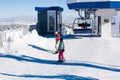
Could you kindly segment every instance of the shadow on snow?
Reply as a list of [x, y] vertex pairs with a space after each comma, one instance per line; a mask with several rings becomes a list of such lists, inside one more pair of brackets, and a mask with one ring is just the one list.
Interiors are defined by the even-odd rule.
[[36, 49], [44, 51], [50, 53], [55, 53], [55, 51], [53, 50], [46, 49], [41, 47], [35, 46], [37, 45], [28, 44], [28, 46], [29, 46]]
[[[65, 39], [82, 39], [86, 37], [92, 38], [96, 37], [100, 37], [100, 35], [96, 35], [88, 34], [83, 34], [77, 33], [79, 34], [74, 34], [62, 35], [61, 37]], [[55, 35], [51, 35], [49, 34], [44, 37], [51, 38], [55, 38]]]
[[57, 61], [53, 60], [46, 60], [32, 57], [24, 55], [19, 56], [11, 55], [0, 55], [0, 58], [7, 58], [14, 59], [18, 61], [23, 61], [37, 63], [48, 64], [55, 65], [59, 65], [72, 66], [80, 66], [94, 68], [105, 70], [117, 72], [120, 72], [120, 68], [107, 67], [102, 65], [103, 66], [95, 64], [88, 62], [70, 62], [58, 63]]
[[94, 78], [88, 77], [84, 77], [72, 75], [55, 75], [53, 76], [49, 75], [51, 76], [38, 75], [31, 75], [27, 74], [21, 75], [16, 75], [12, 74], [0, 73], [2, 75], [10, 76], [17, 77], [30, 78], [43, 78], [54, 79], [58, 79], [71, 80], [99, 80]]
[[[79, 35], [72, 34], [68, 34], [70, 35], [62, 35], [61, 37], [65, 39], [82, 39], [82, 37], [85, 37], [78, 34]], [[51, 38], [55, 38], [55, 35], [47, 35], [44, 37]], [[91, 37], [90, 35], [89, 37]]]

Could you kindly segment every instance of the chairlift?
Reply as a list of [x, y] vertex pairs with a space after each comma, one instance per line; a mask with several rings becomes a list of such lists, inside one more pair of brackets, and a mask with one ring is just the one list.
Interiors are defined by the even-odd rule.
[[81, 29], [86, 29], [91, 26], [91, 19], [87, 19], [85, 20], [79, 20], [78, 23], [78, 27], [81, 27]]
[[[92, 29], [92, 19], [90, 18], [83, 18], [85, 19], [81, 18], [76, 18], [74, 21], [73, 26], [73, 30], [75, 34], [78, 32], [84, 33], [85, 31], [85, 34], [88, 30], [90, 32]], [[77, 24], [77, 27], [74, 25]]]

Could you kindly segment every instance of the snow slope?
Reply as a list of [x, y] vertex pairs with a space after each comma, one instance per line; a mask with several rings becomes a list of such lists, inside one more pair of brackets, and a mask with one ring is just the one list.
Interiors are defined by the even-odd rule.
[[[58, 63], [56, 62], [58, 58], [58, 54], [52, 54], [55, 50], [55, 41], [54, 37], [49, 37], [49, 38], [38, 36], [35, 30], [31, 33], [30, 33], [25, 36], [18, 38], [13, 42], [9, 43], [9, 47], [5, 47], [1, 50], [0, 59], [0, 80], [52, 80], [101, 80], [120, 80], [120, 61], [119, 63], [120, 55], [120, 49], [119, 51], [120, 43], [120, 39], [116, 38], [108, 38], [110, 39], [95, 37], [82, 37], [76, 38], [68, 37], [64, 37], [65, 47], [65, 59], [66, 59], [65, 63]], [[4, 48], [9, 48], [7, 49]]]

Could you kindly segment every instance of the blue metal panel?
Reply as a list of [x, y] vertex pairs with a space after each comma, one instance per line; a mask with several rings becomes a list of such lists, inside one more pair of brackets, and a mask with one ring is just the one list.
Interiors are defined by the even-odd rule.
[[120, 0], [119, 2], [115, 1], [110, 1], [112, 2], [108, 1], [103, 1], [105, 2], [82, 2], [72, 3], [68, 4], [69, 9], [76, 9], [89, 8], [87, 9], [91, 8], [95, 8], [93, 9], [98, 8], [120, 8]]
[[51, 10], [63, 11], [63, 8], [59, 7], [55, 6], [57, 7], [35, 7], [35, 10], [38, 11]]
[[110, 8], [120, 8], [120, 1], [118, 2], [110, 2]]

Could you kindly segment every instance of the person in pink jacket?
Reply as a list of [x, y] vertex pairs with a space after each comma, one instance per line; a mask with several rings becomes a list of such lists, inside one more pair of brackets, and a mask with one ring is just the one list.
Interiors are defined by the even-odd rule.
[[56, 44], [55, 42], [55, 47], [57, 51], [54, 53], [58, 53], [58, 47], [60, 40], [60, 34], [57, 32], [55, 32], [55, 38]]

